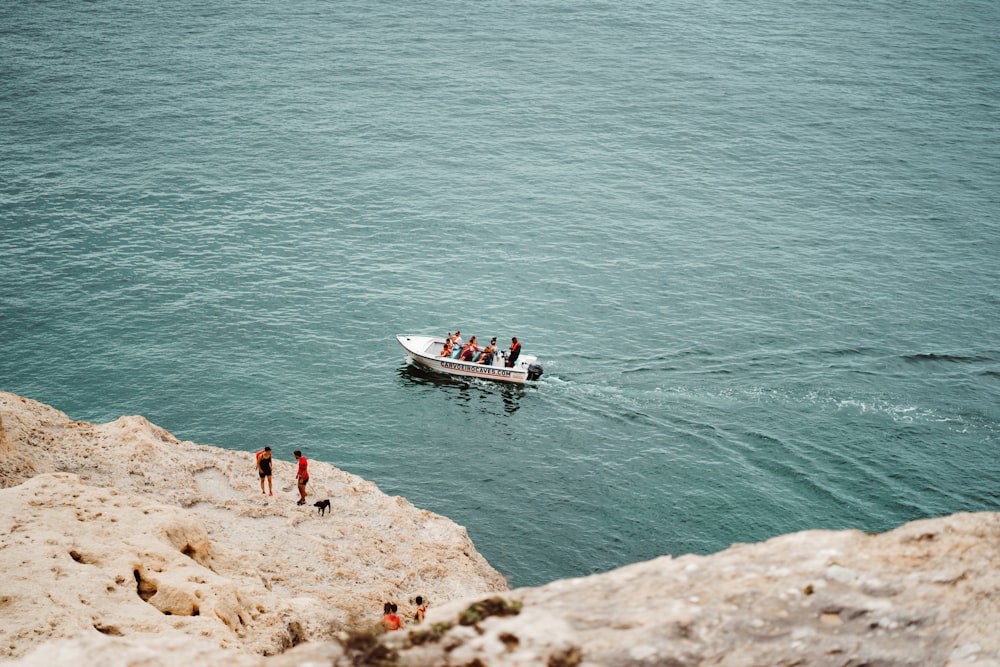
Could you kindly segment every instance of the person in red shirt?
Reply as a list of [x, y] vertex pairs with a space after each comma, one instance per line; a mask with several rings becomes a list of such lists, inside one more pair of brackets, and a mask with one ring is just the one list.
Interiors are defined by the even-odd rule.
[[294, 457], [298, 462], [298, 467], [296, 476], [298, 488], [300, 495], [300, 499], [296, 505], [304, 505], [306, 496], [306, 486], [309, 480], [308, 465], [307, 459], [302, 455], [301, 451], [297, 450], [292, 453]]
[[388, 602], [384, 603], [384, 613], [382, 621], [386, 631], [393, 631], [402, 629], [406, 629], [402, 621], [396, 613], [398, 608], [396, 604]]

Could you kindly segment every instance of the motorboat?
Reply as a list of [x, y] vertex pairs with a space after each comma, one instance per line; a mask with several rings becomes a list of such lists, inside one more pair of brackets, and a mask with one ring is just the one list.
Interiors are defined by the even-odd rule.
[[395, 336], [413, 363], [437, 372], [458, 376], [471, 377], [522, 384], [528, 381], [537, 380], [542, 374], [542, 367], [538, 365], [536, 356], [523, 354], [519, 355], [511, 366], [507, 366], [507, 351], [498, 351], [491, 364], [484, 364], [473, 361], [463, 361], [453, 357], [441, 357], [446, 338], [422, 335], [400, 334]]

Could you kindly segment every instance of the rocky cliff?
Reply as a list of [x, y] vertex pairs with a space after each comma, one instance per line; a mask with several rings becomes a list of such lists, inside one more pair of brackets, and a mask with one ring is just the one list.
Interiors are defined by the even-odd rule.
[[[666, 557], [597, 575], [511, 591], [474, 550], [463, 530], [449, 521], [382, 494], [369, 483], [326, 465], [313, 463], [314, 494], [332, 499], [333, 513], [323, 518], [295, 504], [292, 462], [276, 462], [277, 500], [261, 496], [250, 455], [182, 442], [137, 416], [99, 425], [71, 421], [57, 410], [0, 392], [0, 568], [0, 656], [21, 665], [225, 665], [263, 667], [375, 665], [483, 667], [501, 665], [791, 666], [795, 665], [1000, 667], [1000, 513], [963, 514], [914, 522], [879, 536], [855, 531], [808, 531], [703, 556]], [[401, 633], [372, 632], [383, 600], [399, 601], [404, 611], [415, 594], [435, 600], [427, 620]]]
[[181, 442], [141, 417], [123, 417], [106, 425], [74, 421], [55, 409], [9, 393], [0, 393], [0, 567], [0, 659], [22, 656], [47, 640], [83, 635], [126, 638], [172, 630], [239, 653], [273, 655], [302, 642], [330, 639], [340, 630], [380, 617], [383, 601], [393, 600], [405, 607], [417, 594], [438, 602], [507, 589], [504, 579], [478, 554], [463, 528], [443, 517], [415, 508], [403, 498], [386, 496], [371, 483], [321, 462], [311, 461], [310, 500], [328, 498], [332, 508], [322, 517], [312, 505], [296, 506], [295, 469], [292, 460], [274, 460], [275, 497], [262, 495], [252, 454]]

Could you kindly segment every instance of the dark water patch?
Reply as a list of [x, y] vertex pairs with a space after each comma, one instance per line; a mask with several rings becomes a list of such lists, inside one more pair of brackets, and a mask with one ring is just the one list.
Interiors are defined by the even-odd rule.
[[822, 350], [818, 350], [813, 353], [823, 357], [827, 357], [840, 358], [845, 357], [849, 358], [858, 357], [868, 358], [876, 356], [882, 352], [877, 349], [870, 347], [856, 347], [852, 348], [838, 348]]
[[916, 362], [934, 362], [957, 363], [987, 363], [995, 361], [997, 357], [995, 353], [991, 353], [982, 355], [964, 355], [940, 353], [920, 353], [911, 355], [903, 355], [901, 358], [907, 361]]

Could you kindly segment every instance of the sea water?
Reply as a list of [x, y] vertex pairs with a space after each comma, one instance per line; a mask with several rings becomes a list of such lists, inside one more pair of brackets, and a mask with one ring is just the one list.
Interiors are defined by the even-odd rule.
[[[1000, 508], [1000, 40], [1000, 5], [989, 0], [613, 2], [317, 2], [166, 0], [150, 3], [7, 0], [0, 10], [0, 386], [95, 423], [139, 413], [183, 439], [249, 452], [268, 444], [286, 461], [297, 448], [465, 525], [480, 552], [517, 587], [596, 572], [664, 554], [705, 553], [810, 527], [884, 531], [911, 519]], [[545, 368], [541, 381], [524, 387], [440, 377], [409, 367], [395, 333], [443, 334], [456, 330], [506, 345], [516, 335]]]

